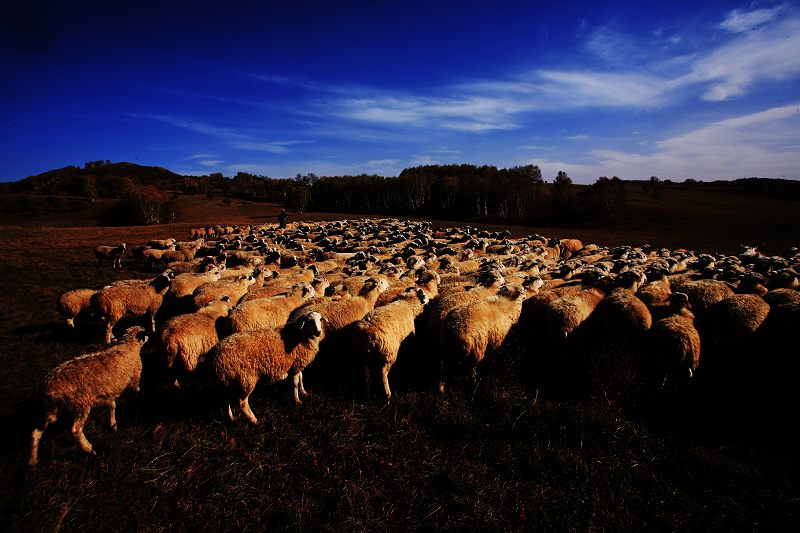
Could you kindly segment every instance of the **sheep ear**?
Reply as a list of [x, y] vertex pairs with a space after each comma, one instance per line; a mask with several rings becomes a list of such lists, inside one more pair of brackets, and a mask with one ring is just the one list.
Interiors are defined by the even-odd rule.
[[226, 295], [224, 295], [221, 297], [221, 301], [226, 302], [230, 302], [231, 300], [230, 296]]

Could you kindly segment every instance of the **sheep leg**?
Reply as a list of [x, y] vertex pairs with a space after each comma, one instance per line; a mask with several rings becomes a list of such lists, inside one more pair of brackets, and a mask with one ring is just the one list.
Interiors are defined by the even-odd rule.
[[111, 430], [116, 432], [118, 428], [116, 419], [115, 415], [116, 409], [116, 403], [114, 399], [112, 399], [109, 404], [110, 418], [110, 426]]
[[106, 345], [110, 345], [111, 341], [114, 337], [112, 332], [113, 326], [113, 324], [110, 319], [109, 319], [107, 323], [106, 324], [106, 328], [105, 341]]
[[388, 375], [391, 368], [391, 365], [387, 363], [382, 367], [381, 371], [383, 387], [387, 402], [391, 401], [391, 392], [388, 379]]
[[305, 396], [310, 396], [310, 393], [305, 390], [303, 380], [303, 376], [302, 372], [299, 372], [299, 389], [300, 395]]
[[96, 453], [93, 449], [91, 443], [88, 441], [83, 432], [83, 428], [88, 417], [90, 410], [87, 409], [78, 414], [72, 427], [72, 433], [76, 441], [83, 451], [92, 455], [96, 455]]
[[28, 464], [32, 467], [38, 465], [38, 448], [40, 440], [45, 430], [50, 423], [55, 422], [57, 418], [55, 412], [50, 412], [45, 418], [41, 426], [41, 427], [35, 427], [31, 434], [31, 446]]
[[240, 409], [248, 420], [255, 425], [259, 422], [258, 421], [251, 409], [249, 403], [249, 397], [255, 387], [255, 385], [251, 386], [247, 386], [243, 387], [242, 393], [239, 399], [239, 405]]
[[296, 405], [301, 405], [302, 402], [299, 396], [299, 389], [301, 382], [301, 373], [298, 373], [294, 375], [292, 379], [293, 385], [293, 392], [294, 400]]
[[150, 331], [154, 333], [156, 331], [155, 322], [155, 312], [149, 311], [148, 313], [148, 317], [150, 321]]
[[75, 326], [74, 322], [74, 318], [67, 318], [66, 321], [67, 325], [74, 328]]

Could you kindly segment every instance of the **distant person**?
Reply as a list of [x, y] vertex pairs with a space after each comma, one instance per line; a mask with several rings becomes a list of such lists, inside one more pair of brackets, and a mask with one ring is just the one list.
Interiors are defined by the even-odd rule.
[[282, 209], [278, 217], [279, 223], [279, 228], [284, 229], [282, 228], [286, 228], [288, 217], [287, 213], [286, 213], [285, 209]]

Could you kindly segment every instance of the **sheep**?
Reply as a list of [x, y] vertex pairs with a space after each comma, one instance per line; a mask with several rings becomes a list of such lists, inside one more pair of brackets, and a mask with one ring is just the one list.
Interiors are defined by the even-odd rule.
[[690, 305], [688, 296], [682, 293], [673, 293], [670, 297], [670, 309], [673, 314], [655, 322], [650, 329], [649, 336], [651, 362], [656, 375], [664, 380], [673, 377], [679, 379], [687, 377], [691, 379], [697, 370], [699, 364], [701, 352], [701, 340], [700, 335], [694, 324], [694, 316], [689, 309]]
[[98, 261], [98, 265], [102, 265], [103, 260], [112, 260], [112, 268], [121, 267], [122, 258], [126, 250], [126, 243], [122, 243], [117, 246], [98, 246], [94, 248], [94, 254]]
[[579, 251], [583, 248], [583, 244], [580, 240], [576, 239], [563, 239], [558, 243], [558, 247], [560, 254], [561, 259], [568, 259], [573, 256]]
[[286, 323], [291, 313], [307, 300], [316, 296], [316, 292], [310, 284], [303, 283], [298, 285], [289, 293], [285, 295], [251, 300], [238, 304], [232, 311], [230, 315], [230, 329], [233, 333], [258, 329], [278, 327]]
[[673, 291], [683, 293], [687, 295], [694, 311], [699, 319], [713, 305], [718, 302], [734, 295], [733, 289], [723, 282], [715, 280], [707, 280], [701, 279], [673, 285]]
[[[393, 301], [404, 293], [407, 289], [416, 285], [424, 290], [430, 298], [434, 297], [438, 295], [438, 284], [440, 280], [439, 274], [432, 270], [420, 269], [415, 272], [410, 270], [408, 275], [399, 286], [393, 287], [381, 294], [376, 302], [375, 307], [379, 307], [387, 304]], [[414, 278], [410, 277], [415, 274]]]
[[110, 428], [117, 431], [116, 410], [116, 400], [128, 387], [138, 392], [142, 368], [140, 351], [147, 338], [142, 327], [138, 326], [128, 329], [118, 343], [101, 351], [83, 355], [64, 362], [48, 372], [40, 384], [36, 395], [44, 414], [31, 433], [29, 466], [36, 466], [38, 462], [38, 446], [43, 433], [49, 424], [56, 421], [60, 412], [67, 411], [76, 415], [72, 427], [72, 433], [78, 444], [85, 453], [97, 455], [82, 431], [92, 407], [107, 404], [110, 409]]
[[388, 374], [397, 359], [402, 342], [415, 333], [415, 319], [423, 311], [424, 307], [429, 301], [429, 297], [425, 290], [413, 287], [394, 301], [383, 306], [377, 307], [371, 311], [362, 319], [355, 324], [353, 330], [353, 345], [356, 355], [368, 366], [372, 366], [373, 371], [380, 370], [385, 395], [388, 402], [391, 398], [391, 392], [388, 379]]
[[171, 283], [170, 275], [165, 272], [145, 285], [122, 285], [105, 288], [95, 294], [91, 298], [91, 310], [106, 324], [105, 343], [110, 344], [113, 337], [112, 331], [115, 324], [127, 314], [135, 316], [148, 315], [151, 333], [155, 331], [155, 314], [161, 306], [165, 295]]
[[151, 248], [165, 250], [170, 249], [170, 248], [174, 249], [176, 241], [173, 237], [165, 240], [150, 240], [145, 244]]
[[176, 361], [184, 372], [193, 372], [211, 348], [219, 342], [218, 325], [220, 317], [228, 317], [232, 307], [232, 303], [229, 295], [222, 295], [199, 310], [193, 313], [176, 316], [164, 322], [159, 329], [157, 336], [165, 368], [171, 370], [176, 368]]
[[65, 292], [58, 300], [57, 304], [60, 315], [66, 320], [66, 324], [70, 327], [75, 327], [74, 320], [81, 312], [90, 308], [91, 302], [91, 298], [97, 291], [93, 289], [83, 288]]
[[178, 275], [173, 279], [167, 295], [170, 300], [179, 300], [192, 295], [195, 289], [204, 284], [218, 281], [222, 275], [218, 269], [213, 269], [208, 272], [200, 274], [188, 273]]
[[175, 249], [173, 248], [164, 249], [150, 248], [143, 250], [141, 254], [142, 258], [142, 262], [147, 263], [148, 266], [153, 267], [157, 263], [163, 263], [163, 258], [164, 254]]
[[256, 279], [250, 275], [245, 275], [230, 279], [225, 279], [218, 281], [203, 284], [195, 289], [192, 294], [192, 301], [195, 309], [199, 309], [214, 300], [221, 295], [226, 294], [230, 297], [232, 302], [237, 303], [247, 291], [249, 287], [255, 283]]
[[389, 288], [388, 283], [383, 277], [369, 278], [362, 284], [362, 288], [358, 295], [329, 302], [317, 302], [312, 300], [306, 305], [299, 308], [292, 313], [289, 320], [293, 320], [310, 311], [318, 312], [327, 320], [326, 327], [327, 334], [330, 338], [332, 333], [337, 332], [349, 325], [362, 319], [369, 311], [373, 309], [380, 294]]
[[606, 296], [602, 290], [595, 288], [588, 288], [583, 290], [568, 293], [548, 303], [546, 309], [545, 322], [549, 337], [554, 342], [563, 341], [584, 321], [588, 318], [600, 301]]
[[[478, 365], [485, 357], [487, 350], [495, 350], [499, 348], [520, 316], [522, 303], [526, 294], [524, 288], [518, 285], [510, 284], [503, 286], [495, 295], [482, 300], [461, 305], [451, 310], [444, 319], [439, 330], [438, 342], [443, 371], [446, 365], [453, 369], [464, 367], [474, 376]], [[444, 392], [444, 382], [440, 378], [439, 391]]]
[[[249, 397], [261, 377], [268, 377], [272, 382], [292, 377], [294, 398], [296, 405], [302, 403], [299, 395], [307, 395], [302, 382], [302, 372], [317, 354], [319, 343], [324, 338], [323, 316], [316, 312], [311, 312], [279, 328], [256, 330], [236, 333], [222, 340], [211, 350], [209, 357], [213, 373], [220, 382], [236, 395], [240, 409], [248, 420], [254, 425], [259, 422], [249, 406]], [[228, 417], [233, 420], [233, 410], [229, 401], [228, 406]]]
[[708, 330], [716, 342], [731, 345], [743, 340], [755, 333], [767, 317], [771, 306], [758, 295], [750, 294], [736, 294], [714, 304], [708, 311]]

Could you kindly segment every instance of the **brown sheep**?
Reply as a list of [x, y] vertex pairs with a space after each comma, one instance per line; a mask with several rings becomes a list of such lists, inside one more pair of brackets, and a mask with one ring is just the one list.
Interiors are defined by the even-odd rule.
[[409, 337], [415, 333], [415, 320], [429, 300], [425, 290], [411, 287], [394, 301], [371, 310], [365, 317], [355, 324], [353, 331], [353, 345], [356, 356], [375, 372], [380, 370], [384, 391], [387, 401], [391, 400], [391, 391], [388, 379], [388, 374], [397, 359], [401, 344]]
[[57, 304], [60, 315], [66, 320], [66, 324], [71, 327], [75, 327], [74, 320], [81, 312], [90, 308], [91, 304], [91, 298], [97, 291], [93, 289], [78, 289], [66, 292], [59, 299]]
[[106, 324], [105, 343], [110, 344], [113, 337], [112, 331], [115, 324], [126, 315], [141, 316], [146, 315], [149, 320], [150, 331], [155, 332], [155, 314], [161, 306], [167, 291], [171, 283], [171, 279], [168, 273], [163, 273], [146, 284], [112, 286], [103, 289], [92, 296], [91, 301], [92, 311]]
[[658, 377], [663, 379], [674, 378], [679, 380], [693, 377], [699, 365], [701, 352], [701, 340], [700, 335], [694, 324], [694, 316], [689, 309], [690, 305], [688, 296], [682, 293], [673, 293], [670, 298], [670, 307], [672, 315], [661, 319], [654, 323], [650, 330], [650, 356], [652, 361], [653, 369]]
[[[450, 372], [462, 368], [474, 376], [477, 366], [484, 358], [488, 350], [498, 350], [512, 327], [518, 320], [526, 292], [520, 285], [506, 285], [499, 290], [497, 294], [486, 299], [464, 304], [454, 308], [445, 316], [439, 329], [438, 342], [443, 369], [447, 368]], [[440, 381], [439, 390], [444, 391], [444, 382]]]
[[[209, 357], [214, 374], [221, 383], [230, 388], [230, 393], [234, 394], [240, 409], [248, 420], [254, 424], [259, 423], [249, 405], [249, 397], [261, 377], [267, 377], [273, 382], [291, 377], [293, 381], [293, 391], [296, 404], [301, 404], [299, 394], [307, 395], [302, 380], [302, 371], [316, 356], [320, 341], [324, 337], [323, 318], [319, 313], [312, 312], [279, 328], [256, 330], [236, 333], [224, 339], [212, 349]], [[233, 411], [230, 402], [228, 408], [228, 417], [233, 420]]]
[[38, 459], [38, 447], [42, 435], [49, 424], [56, 421], [60, 412], [67, 411], [74, 414], [75, 418], [72, 427], [72, 434], [83, 451], [92, 455], [96, 455], [91, 445], [83, 433], [83, 428], [93, 406], [108, 405], [110, 409], [110, 428], [116, 432], [117, 424], [115, 416], [117, 398], [128, 388], [138, 391], [142, 368], [140, 351], [147, 338], [142, 327], [137, 326], [128, 329], [118, 343], [101, 351], [80, 356], [64, 362], [47, 373], [40, 385], [37, 398], [41, 404], [43, 416], [32, 432], [29, 460], [29, 466], [36, 466]]

